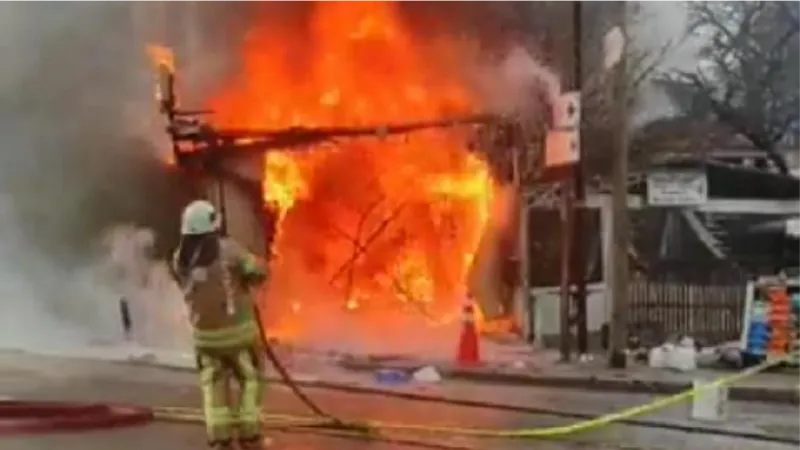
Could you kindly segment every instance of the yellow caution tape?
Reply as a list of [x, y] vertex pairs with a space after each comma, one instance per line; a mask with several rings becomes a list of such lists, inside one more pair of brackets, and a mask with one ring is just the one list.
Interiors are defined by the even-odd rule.
[[[737, 373], [722, 377], [676, 394], [658, 399], [648, 403], [573, 424], [543, 428], [507, 429], [487, 429], [444, 426], [433, 426], [368, 420], [364, 421], [337, 420], [311, 416], [299, 416], [279, 414], [263, 414], [264, 425], [268, 427], [281, 428], [304, 427], [319, 427], [336, 428], [354, 431], [397, 431], [440, 434], [493, 438], [513, 438], [556, 437], [587, 431], [646, 414], [687, 400], [703, 391], [728, 385], [790, 360], [796, 355], [789, 355], [782, 358], [766, 362]], [[198, 408], [158, 407], [154, 409], [154, 417], [158, 420], [188, 422], [203, 422], [203, 414]]]

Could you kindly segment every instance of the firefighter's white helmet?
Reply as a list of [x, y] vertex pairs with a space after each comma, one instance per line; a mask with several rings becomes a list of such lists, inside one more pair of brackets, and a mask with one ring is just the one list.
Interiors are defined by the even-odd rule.
[[218, 230], [220, 225], [220, 217], [215, 207], [208, 200], [195, 200], [185, 207], [182, 215], [181, 226], [181, 234], [186, 235], [197, 235], [210, 233]]

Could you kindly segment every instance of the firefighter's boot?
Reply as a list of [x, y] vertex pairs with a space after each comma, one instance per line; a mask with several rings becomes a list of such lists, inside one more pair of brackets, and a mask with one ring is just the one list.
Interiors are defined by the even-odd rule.
[[269, 438], [261, 436], [254, 436], [246, 438], [240, 438], [238, 443], [240, 450], [262, 450], [267, 448], [271, 446], [272, 440]]
[[233, 442], [230, 438], [225, 440], [218, 440], [209, 442], [209, 450], [235, 450], [235, 445], [234, 447]]

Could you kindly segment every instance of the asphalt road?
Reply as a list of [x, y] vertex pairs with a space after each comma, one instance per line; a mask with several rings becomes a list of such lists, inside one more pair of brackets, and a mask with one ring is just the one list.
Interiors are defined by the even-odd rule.
[[[108, 363], [2, 354], [0, 358], [0, 395], [17, 399], [123, 403], [144, 405], [196, 407], [199, 403], [195, 377], [190, 374], [161, 369]], [[309, 434], [274, 432], [272, 448], [290, 450], [405, 450], [431, 448], [435, 449], [562, 450], [650, 449], [655, 450], [790, 450], [796, 446], [665, 430], [619, 425], [556, 440], [485, 440], [456, 436], [433, 436], [386, 434], [372, 442]], [[399, 422], [457, 426], [471, 428], [512, 428], [543, 427], [570, 423], [569, 419], [513, 412], [472, 408], [310, 388], [307, 392], [325, 409], [340, 417], [381, 419]], [[138, 428], [75, 434], [0, 437], [0, 447], [4, 450], [49, 450], [54, 449], [95, 450], [162, 449], [177, 450], [206, 448], [201, 426], [186, 424], [155, 423]], [[271, 412], [303, 414], [306, 410], [285, 387], [275, 385], [265, 393], [264, 406]], [[585, 394], [572, 391], [551, 391], [538, 397], [550, 407], [566, 407], [586, 404]], [[608, 404], [620, 404], [620, 393], [607, 395]], [[593, 397], [592, 404], [604, 401], [601, 397]]]

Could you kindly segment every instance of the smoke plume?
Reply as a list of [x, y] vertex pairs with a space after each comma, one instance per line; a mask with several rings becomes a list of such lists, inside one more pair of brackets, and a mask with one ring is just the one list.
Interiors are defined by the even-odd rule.
[[168, 231], [175, 223], [175, 181], [163, 169], [157, 149], [166, 148], [159, 139], [149, 77], [142, 43], [134, 33], [128, 3], [60, 3], [12, 2], [0, 4], [0, 95], [0, 134], [3, 148], [0, 152], [0, 299], [0, 340], [6, 347], [33, 348], [83, 344], [96, 339], [116, 339], [119, 335], [118, 301], [120, 292], [103, 279], [96, 267], [98, 241], [103, 231], [120, 223], [146, 223]]
[[148, 347], [186, 349], [190, 344], [189, 321], [181, 292], [170, 272], [167, 261], [155, 258], [154, 248], [156, 240], [155, 233], [150, 229], [131, 226], [116, 226], [103, 236], [104, 252], [106, 256], [98, 267], [98, 273], [102, 273], [102, 279], [126, 300], [129, 306], [132, 326], [131, 337], [135, 343]]
[[551, 68], [541, 63], [531, 52], [520, 46], [516, 46], [507, 51], [498, 65], [486, 65], [478, 68], [477, 73], [478, 88], [482, 91], [485, 107], [488, 111], [499, 114], [514, 115], [521, 117], [538, 116], [542, 110], [554, 101], [561, 92], [561, 83], [558, 74]]

